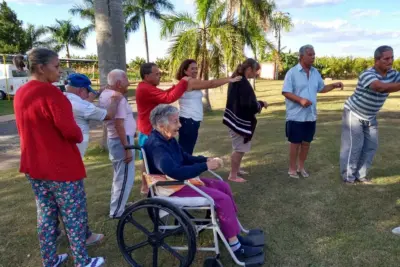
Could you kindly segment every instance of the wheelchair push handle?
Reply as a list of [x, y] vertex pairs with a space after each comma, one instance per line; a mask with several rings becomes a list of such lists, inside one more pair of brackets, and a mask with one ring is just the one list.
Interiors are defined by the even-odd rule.
[[141, 147], [136, 145], [128, 145], [123, 147], [125, 148], [123, 149], [127, 150], [131, 150], [132, 149], [141, 151]]

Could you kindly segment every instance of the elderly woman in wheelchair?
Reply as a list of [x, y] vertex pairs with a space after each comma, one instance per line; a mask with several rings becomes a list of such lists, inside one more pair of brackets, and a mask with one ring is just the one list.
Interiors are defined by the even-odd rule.
[[[241, 225], [237, 217], [237, 208], [229, 185], [222, 180], [207, 178], [199, 178], [199, 175], [206, 171], [210, 171], [218, 169], [222, 164], [222, 160], [218, 158], [208, 158], [201, 156], [192, 156], [184, 152], [175, 138], [178, 134], [181, 126], [179, 119], [179, 110], [173, 106], [162, 104], [153, 109], [150, 116], [150, 120], [154, 129], [142, 149], [148, 174], [168, 177], [170, 181], [163, 184], [171, 183], [180, 184], [180, 186], [176, 186], [169, 190], [169, 199], [180, 198], [201, 197], [204, 193], [212, 199], [219, 224], [219, 229], [214, 231], [214, 241], [218, 244], [218, 239], [217, 235], [223, 235], [225, 245], [236, 263], [243, 266], [258, 265], [262, 264], [264, 256], [263, 254], [264, 236], [260, 230], [253, 232], [245, 230]], [[260, 238], [253, 238], [258, 235], [262, 235], [262, 242], [259, 242]], [[241, 230], [249, 234], [245, 236], [240, 235]], [[220, 251], [216, 244], [216, 251], [218, 256]], [[204, 266], [218, 266], [214, 263]], [[129, 208], [124, 212], [129, 214]], [[179, 266], [190, 266], [184, 264]], [[257, 258], [257, 260], [250, 260]]]

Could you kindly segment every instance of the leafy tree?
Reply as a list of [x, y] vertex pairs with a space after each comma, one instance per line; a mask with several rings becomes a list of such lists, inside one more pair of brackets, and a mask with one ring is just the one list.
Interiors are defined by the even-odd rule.
[[56, 24], [53, 26], [47, 26], [48, 30], [51, 35], [51, 39], [47, 42], [54, 47], [52, 48], [58, 52], [65, 48], [66, 52], [66, 57], [70, 59], [70, 47], [85, 49], [85, 41], [88, 34], [89, 28], [81, 28], [72, 24], [71, 20], [56, 20]]
[[95, 30], [95, 15], [94, 0], [83, 0], [83, 4], [75, 4], [69, 11], [70, 14], [74, 15], [78, 15], [83, 19], [89, 20], [91, 23], [87, 26], [87, 30], [90, 32], [94, 30]]
[[8, 7], [7, 3], [3, 0], [0, 4], [0, 53], [8, 53], [12, 54], [19, 53], [24, 53], [28, 48], [26, 43], [26, 39], [25, 32], [22, 26], [22, 21], [18, 20], [15, 12]]
[[[225, 73], [225, 67], [224, 62], [230, 62], [234, 65], [239, 63], [243, 59], [242, 32], [239, 25], [228, 21], [225, 16], [226, 12], [226, 3], [221, 3], [217, 0], [198, 0], [195, 2], [196, 8], [196, 16], [186, 13], [176, 13], [169, 16], [165, 16], [161, 29], [161, 37], [173, 37], [172, 45], [169, 49], [169, 55], [171, 59], [171, 70], [173, 74], [183, 60], [189, 58], [195, 59], [199, 65], [199, 76], [201, 79], [208, 80], [210, 75], [216, 78], [220, 77], [221, 73]], [[205, 97], [204, 101], [206, 110], [212, 110], [208, 96], [208, 90], [205, 90]]]
[[162, 19], [162, 13], [164, 10], [169, 11], [173, 11], [174, 7], [168, 0], [124, 0], [124, 14], [126, 18], [125, 33], [126, 40], [129, 33], [134, 32], [138, 30], [141, 23], [142, 23], [144, 32], [144, 38], [146, 50], [146, 57], [148, 63], [149, 61], [149, 55], [148, 34], [147, 29], [146, 16], [159, 21]]
[[133, 69], [138, 71], [139, 70], [141, 65], [147, 62], [146, 61], [144, 58], [140, 57], [137, 56], [136, 58], [131, 60], [128, 65], [129, 65], [129, 67]]
[[48, 31], [46, 27], [41, 26], [37, 26], [28, 23], [27, 27], [25, 30], [25, 37], [26, 47], [29, 49], [36, 47], [42, 46], [46, 47], [48, 46], [48, 42], [44, 41], [42, 38], [47, 32]]

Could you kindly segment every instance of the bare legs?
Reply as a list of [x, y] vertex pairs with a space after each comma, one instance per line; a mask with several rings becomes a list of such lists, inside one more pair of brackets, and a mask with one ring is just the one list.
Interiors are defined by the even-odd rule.
[[240, 169], [241, 162], [244, 155], [244, 154], [245, 153], [241, 152], [234, 151], [231, 156], [231, 169], [228, 180], [230, 180], [236, 182], [245, 182], [246, 180], [242, 178], [237, 176]]
[[308, 177], [308, 175], [305, 170], [304, 168], [304, 164], [307, 158], [310, 146], [310, 143], [304, 142], [296, 144], [297, 143], [290, 143], [290, 156], [289, 171], [289, 175], [297, 176], [297, 171], [301, 172], [302, 176], [304, 177]]

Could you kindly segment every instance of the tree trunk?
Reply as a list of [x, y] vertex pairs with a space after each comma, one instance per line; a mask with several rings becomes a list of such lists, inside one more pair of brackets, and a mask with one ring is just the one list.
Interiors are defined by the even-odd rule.
[[275, 80], [278, 80], [279, 78], [279, 72], [278, 67], [277, 60], [280, 60], [281, 40], [281, 30], [279, 26], [277, 30], [278, 47], [278, 56], [275, 61]]
[[[202, 44], [202, 60], [200, 73], [200, 77], [204, 80], [208, 80], [208, 66], [207, 61], [208, 63], [207, 56], [208, 58], [207, 47], [207, 35], [206, 30], [204, 30]], [[204, 111], [212, 111], [212, 109], [209, 97], [209, 91], [210, 90], [207, 89], [203, 90], [203, 100], [202, 98]], [[206, 23], [202, 24], [205, 25], [205, 24]]]
[[[66, 58], [69, 59], [70, 59], [70, 55], [69, 46], [67, 42], [66, 47]], [[70, 68], [71, 66], [70, 67], [70, 62], [71, 61], [67, 60], [67, 67]]]
[[[110, 71], [114, 69], [120, 69], [126, 71], [126, 55], [125, 44], [124, 23], [124, 19], [122, 5], [123, 0], [94, 0], [95, 10], [95, 23], [96, 37], [98, 56], [98, 63], [100, 75], [100, 87], [107, 85], [107, 76]], [[107, 149], [107, 132], [105, 126], [103, 126], [103, 136], [102, 145], [103, 149]]]
[[143, 14], [142, 21], [143, 21], [144, 33], [145, 46], [146, 50], [147, 62], [150, 62], [149, 57], [149, 52], [148, 39], [147, 30], [145, 14]]

